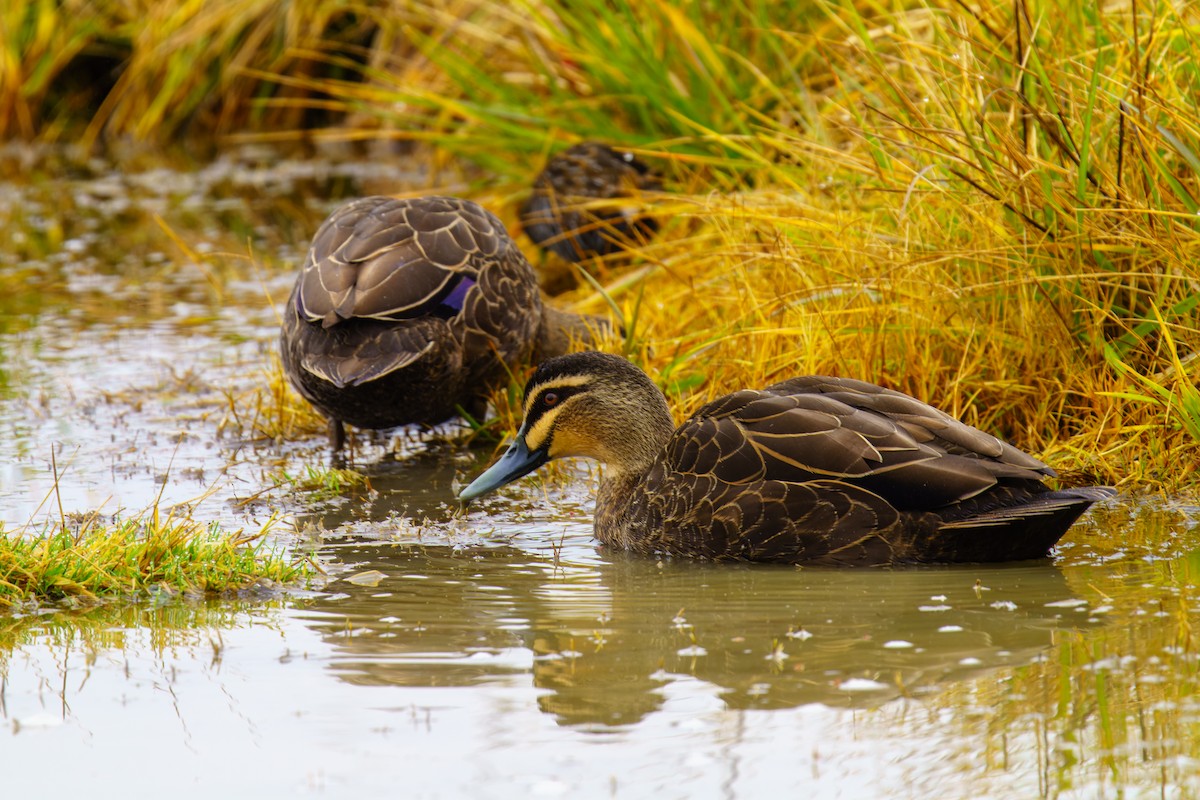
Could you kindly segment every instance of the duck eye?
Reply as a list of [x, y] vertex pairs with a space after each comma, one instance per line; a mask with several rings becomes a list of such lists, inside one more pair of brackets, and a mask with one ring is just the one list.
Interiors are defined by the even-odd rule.
[[542, 401], [545, 406], [550, 407], [555, 405], [559, 400], [559, 395], [554, 392], [548, 392], [543, 395]]

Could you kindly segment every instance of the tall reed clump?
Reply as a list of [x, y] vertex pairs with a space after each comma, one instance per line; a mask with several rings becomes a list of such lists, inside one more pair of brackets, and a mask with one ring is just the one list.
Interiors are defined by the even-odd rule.
[[[0, 138], [70, 139], [81, 134], [88, 145], [105, 135], [164, 143], [186, 133], [205, 138], [228, 131], [301, 126], [321, 118], [320, 98], [299, 95], [276, 81], [265, 82], [251, 75], [252, 70], [336, 78], [341, 74], [324, 59], [312, 61], [301, 54], [358, 54], [375, 29], [358, 8], [333, 0], [276, 3], [265, 0], [214, 0], [202, 3], [150, 0], [128, 3], [93, 3], [82, 0], [9, 0], [0, 13], [0, 39], [6, 55], [0, 62]], [[260, 101], [269, 97], [280, 101], [266, 109]]]

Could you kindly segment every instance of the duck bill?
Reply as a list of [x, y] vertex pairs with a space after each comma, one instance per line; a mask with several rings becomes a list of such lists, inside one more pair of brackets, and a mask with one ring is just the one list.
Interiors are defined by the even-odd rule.
[[545, 450], [529, 451], [525, 442], [524, 430], [521, 430], [502, 457], [469, 485], [458, 495], [458, 499], [465, 503], [489, 493], [534, 471], [549, 460]]

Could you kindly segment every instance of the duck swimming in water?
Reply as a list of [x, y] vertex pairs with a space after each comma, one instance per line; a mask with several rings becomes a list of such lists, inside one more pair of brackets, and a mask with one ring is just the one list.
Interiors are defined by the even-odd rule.
[[646, 554], [813, 565], [861, 565], [1011, 561], [1042, 558], [1091, 504], [1115, 494], [1109, 486], [1051, 490], [1042, 480], [1056, 473], [1041, 461], [908, 395], [856, 380], [817, 376], [799, 377], [758, 390], [742, 390], [714, 400], [676, 429], [663, 394], [643, 371], [621, 357], [586, 351], [543, 361], [526, 386], [523, 423], [505, 454], [458, 495], [463, 502], [475, 499], [528, 474], [551, 459], [567, 456], [591, 457], [606, 465], [595, 504], [595, 534], [602, 544]]

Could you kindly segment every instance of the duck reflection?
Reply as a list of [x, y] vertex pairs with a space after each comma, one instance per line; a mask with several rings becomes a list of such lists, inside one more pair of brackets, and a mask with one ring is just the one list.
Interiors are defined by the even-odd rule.
[[[366, 541], [345, 543], [337, 552], [348, 572], [308, 607], [307, 622], [336, 647], [335, 669], [345, 681], [371, 685], [464, 686], [528, 679], [547, 692], [538, 699], [542, 709], [565, 725], [632, 725], [683, 693], [710, 695], [728, 708], [782, 708], [817, 702], [833, 706], [871, 706], [900, 695], [918, 695], [986, 670], [1035, 660], [1052, 645], [1057, 631], [1095, 624], [1086, 605], [1052, 563], [883, 570], [823, 570], [655, 561], [605, 552], [591, 560], [556, 561], [555, 554], [506, 545], [390, 545]], [[574, 554], [585, 550], [589, 530], [582, 524], [567, 545]]]

